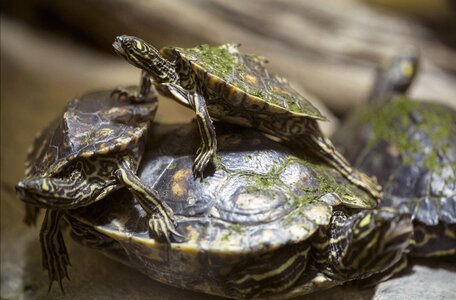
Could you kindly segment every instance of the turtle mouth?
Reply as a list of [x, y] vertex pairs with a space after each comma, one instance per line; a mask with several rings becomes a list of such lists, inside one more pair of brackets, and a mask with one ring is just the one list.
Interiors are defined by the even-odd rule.
[[118, 42], [117, 38], [113, 43], [112, 45], [116, 53], [122, 56], [126, 56], [126, 53], [121, 44], [119, 40]]

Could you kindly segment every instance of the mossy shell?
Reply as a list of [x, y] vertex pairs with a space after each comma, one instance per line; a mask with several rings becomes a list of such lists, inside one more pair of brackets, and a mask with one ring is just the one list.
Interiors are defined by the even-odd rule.
[[327, 120], [314, 105], [292, 88], [286, 79], [270, 73], [265, 67], [266, 61], [264, 58], [256, 55], [245, 54], [240, 52], [237, 45], [229, 44], [218, 46], [201, 45], [193, 48], [186, 49], [175, 47], [166, 47], [161, 50], [162, 55], [171, 60], [175, 60], [177, 56], [183, 57], [183, 61], [188, 63], [190, 68], [197, 72], [206, 74], [209, 84], [216, 86], [220, 84], [225, 84], [231, 87], [230, 94], [237, 95], [246, 95], [249, 99], [250, 107], [264, 107], [266, 103], [267, 106], [274, 114], [287, 113], [298, 116], [304, 116], [312, 119]]
[[[381, 206], [391, 206], [412, 213], [416, 227], [416, 235], [419, 240], [423, 230], [435, 232], [426, 237], [437, 240], [434, 246], [430, 242], [426, 247], [426, 251], [417, 247], [417, 251], [422, 251], [429, 253], [444, 253], [445, 248], [456, 250], [456, 112], [450, 108], [440, 104], [414, 101], [404, 97], [396, 97], [379, 107], [375, 105], [366, 107], [354, 114], [341, 129], [334, 134], [335, 143], [355, 166], [368, 174], [376, 176], [379, 182], [384, 188], [384, 199]], [[441, 242], [437, 237], [436, 232], [452, 231], [453, 239], [447, 239], [441, 233]], [[419, 228], [427, 225], [427, 229]]]
[[376, 207], [376, 201], [363, 191], [352, 185], [335, 170], [304, 154], [298, 156], [287, 148], [250, 129], [217, 125], [218, 152], [212, 174], [201, 180], [192, 175], [193, 155], [199, 144], [199, 134], [196, 124], [182, 126], [161, 138], [155, 134], [151, 144], [152, 148], [146, 152], [140, 166], [138, 173], [143, 182], [158, 191], [160, 197], [173, 209], [177, 223], [177, 228], [187, 239], [179, 243], [161, 244], [150, 238], [147, 231], [148, 217], [137, 203], [122, 190], [89, 207], [70, 212], [69, 218], [82, 243], [103, 248], [108, 254], [141, 271], [156, 280], [182, 288], [231, 297], [246, 296], [231, 289], [230, 281], [239, 279], [245, 269], [256, 269], [260, 273], [274, 272], [274, 264], [280, 265], [295, 254], [293, 262], [286, 268], [290, 275], [297, 276], [304, 270], [307, 263], [311, 237], [319, 227], [329, 225], [334, 206], [350, 208], [354, 211]]
[[[79, 158], [89, 158], [96, 155], [108, 155], [126, 150], [131, 150], [130, 155], [134, 156], [133, 163], [138, 160], [145, 143], [144, 136], [154, 117], [157, 106], [156, 98], [150, 98], [142, 103], [135, 101], [125, 93], [118, 91], [102, 91], [89, 93], [69, 101], [62, 116], [57, 119], [36, 138], [26, 160], [26, 177], [49, 176], [59, 172], [70, 162]], [[133, 96], [136, 91], [137, 87], [132, 87], [126, 90]]]

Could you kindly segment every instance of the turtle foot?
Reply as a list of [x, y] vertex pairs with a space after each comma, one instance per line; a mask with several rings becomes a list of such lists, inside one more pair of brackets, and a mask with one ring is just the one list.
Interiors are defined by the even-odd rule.
[[164, 217], [158, 213], [154, 213], [149, 220], [149, 233], [160, 242], [173, 243], [179, 243], [184, 241], [185, 237], [178, 232], [174, 223], [173, 219], [168, 216]]

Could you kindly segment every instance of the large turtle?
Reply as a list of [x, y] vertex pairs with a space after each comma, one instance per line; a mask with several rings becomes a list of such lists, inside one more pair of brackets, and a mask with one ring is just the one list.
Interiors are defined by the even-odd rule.
[[116, 52], [130, 63], [143, 70], [144, 83], [151, 79], [158, 91], [195, 111], [201, 136], [201, 145], [197, 152], [193, 169], [196, 175], [202, 176], [202, 172], [213, 159], [217, 148], [216, 135], [212, 120], [220, 121], [255, 128], [284, 140], [289, 141], [305, 149], [311, 149], [328, 163], [337, 169], [353, 183], [363, 188], [377, 198], [380, 198], [380, 188], [373, 179], [351, 168], [348, 162], [334, 147], [330, 140], [323, 135], [316, 120], [327, 120], [310, 102], [293, 89], [284, 78], [269, 73], [265, 66], [265, 59], [256, 55], [242, 54], [236, 45], [226, 44], [216, 47], [203, 45], [187, 49], [172, 47], [163, 48], [160, 53], [152, 46], [139, 38], [128, 36], [118, 36], [113, 44]]
[[298, 156], [284, 146], [251, 129], [216, 126], [219, 150], [215, 158], [215, 175], [199, 180], [192, 175], [193, 155], [200, 141], [196, 124], [186, 125], [167, 133], [159, 139], [155, 133], [151, 149], [145, 154], [137, 174], [145, 184], [158, 191], [160, 197], [174, 210], [178, 230], [186, 239], [180, 243], [158, 244], [147, 235], [147, 215], [128, 193], [120, 191], [89, 207], [70, 211], [66, 214], [75, 238], [83, 244], [97, 248], [120, 261], [137, 269], [158, 281], [182, 288], [234, 298], [251, 298], [275, 295], [279, 299], [308, 293], [380, 272], [399, 260], [410, 239], [412, 228], [409, 216], [393, 213], [387, 210], [372, 210], [377, 204], [374, 198], [349, 182], [334, 169], [306, 154]]
[[377, 177], [379, 181], [384, 187], [384, 198], [380, 206], [391, 207], [410, 213], [413, 219], [414, 231], [414, 245], [410, 250], [413, 256], [436, 256], [456, 253], [456, 111], [442, 104], [414, 101], [404, 95], [412, 82], [418, 67], [418, 57], [416, 53], [410, 52], [396, 57], [380, 69], [368, 104], [349, 118], [346, 123], [335, 134], [335, 141], [353, 164], [367, 173]]
[[17, 196], [28, 205], [28, 221], [33, 223], [36, 218], [36, 210], [30, 207], [46, 208], [46, 214], [40, 233], [40, 238], [43, 257], [43, 268], [49, 272], [50, 285], [56, 279], [62, 289], [62, 278], [67, 275], [68, 256], [60, 230], [60, 221], [64, 210], [89, 205], [103, 198], [111, 192], [122, 187], [127, 187], [135, 196], [151, 220], [150, 225], [152, 231], [161, 238], [169, 238], [169, 232], [175, 232], [172, 217], [172, 212], [166, 204], [160, 201], [155, 191], [143, 184], [135, 174], [144, 150], [147, 131], [155, 114], [157, 104], [156, 97], [148, 94], [139, 101], [132, 93], [138, 88], [131, 88], [127, 90], [120, 90], [95, 92], [70, 100], [63, 115], [37, 137], [26, 160], [26, 177], [16, 185]]

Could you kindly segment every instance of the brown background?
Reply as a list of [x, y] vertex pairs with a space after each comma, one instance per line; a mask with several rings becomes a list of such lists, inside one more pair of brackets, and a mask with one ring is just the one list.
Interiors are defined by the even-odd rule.
[[[411, 91], [414, 97], [445, 102], [456, 108], [456, 35], [455, 10], [449, 5], [450, 1], [414, 1], [415, 6], [407, 5], [407, 1], [366, 1], [380, 3], [384, 6], [366, 6], [364, 2], [351, 0], [297, 1], [286, 0], [244, 1], [113, 1], [103, 0], [59, 1], [2, 1], [1, 32], [1, 297], [7, 299], [85, 299], [89, 298], [106, 299], [113, 297], [131, 299], [215, 299], [214, 297], [183, 291], [157, 283], [128, 268], [106, 258], [99, 253], [76, 244], [67, 237], [72, 265], [70, 269], [71, 282], [65, 282], [67, 293], [65, 297], [55, 288], [47, 296], [47, 275], [41, 271], [38, 228], [27, 228], [22, 224], [23, 212], [21, 203], [14, 197], [14, 185], [23, 175], [23, 163], [27, 149], [38, 130], [42, 129], [61, 112], [68, 99], [94, 89], [108, 89], [121, 85], [137, 84], [139, 72], [114, 55], [111, 46], [114, 36], [123, 33], [138, 35], [159, 47], [166, 45], [190, 46], [200, 43], [242, 42], [244, 51], [257, 53], [269, 58], [271, 69], [291, 79], [296, 88], [313, 97], [332, 122], [324, 124], [327, 133], [331, 132], [339, 119], [362, 103], [371, 86], [376, 65], [386, 58], [410, 45], [418, 45], [423, 55], [422, 71]], [[433, 298], [443, 297], [456, 298], [454, 284], [456, 277], [453, 261], [421, 261], [403, 276], [382, 284], [376, 289], [359, 291], [348, 288], [332, 290], [309, 298], [342, 299], [386, 299], [403, 295]], [[157, 119], [162, 122], [186, 122], [193, 117], [192, 112], [162, 98]], [[400, 3], [399, 7], [390, 7], [391, 3]]]

